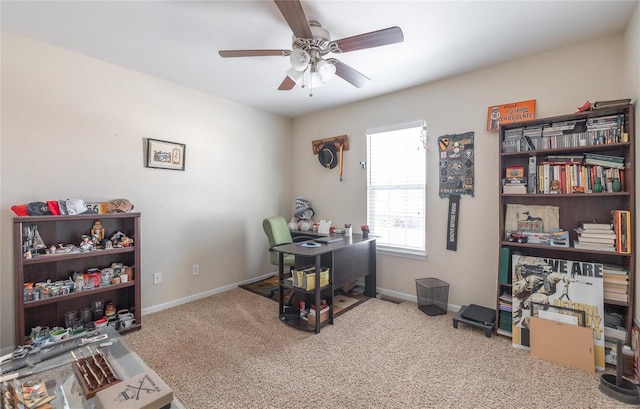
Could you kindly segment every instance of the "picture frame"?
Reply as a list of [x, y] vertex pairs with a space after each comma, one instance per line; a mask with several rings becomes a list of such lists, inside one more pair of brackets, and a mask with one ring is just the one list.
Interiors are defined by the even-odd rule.
[[155, 139], [147, 139], [146, 150], [147, 150], [146, 161], [146, 167], [153, 168], [185, 171], [185, 160], [186, 146], [185, 144]]
[[547, 311], [553, 314], [561, 315], [566, 316], [575, 317], [578, 326], [585, 327], [586, 325], [586, 312], [582, 310], [578, 310], [566, 307], [558, 306], [556, 305], [533, 302], [531, 304], [531, 316], [539, 317], [540, 311]]

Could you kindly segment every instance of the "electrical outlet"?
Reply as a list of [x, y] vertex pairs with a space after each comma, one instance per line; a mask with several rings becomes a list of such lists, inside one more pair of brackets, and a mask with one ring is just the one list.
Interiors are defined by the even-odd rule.
[[199, 264], [196, 264], [192, 266], [192, 273], [195, 277], [195, 275], [199, 275]]
[[162, 283], [162, 274], [161, 272], [157, 272], [153, 274], [153, 283], [154, 285]]

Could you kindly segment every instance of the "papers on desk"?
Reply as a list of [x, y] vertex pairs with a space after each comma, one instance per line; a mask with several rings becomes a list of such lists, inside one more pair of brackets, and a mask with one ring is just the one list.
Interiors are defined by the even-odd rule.
[[311, 248], [320, 247], [321, 245], [322, 244], [312, 241], [303, 241], [305, 242], [300, 242], [296, 244], [301, 247]]
[[318, 233], [321, 234], [330, 234], [331, 220], [327, 220], [321, 219], [318, 228]]

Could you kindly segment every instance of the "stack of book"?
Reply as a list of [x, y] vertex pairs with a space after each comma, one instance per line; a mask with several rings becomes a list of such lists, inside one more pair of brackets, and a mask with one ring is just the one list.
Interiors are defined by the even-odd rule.
[[609, 264], [604, 264], [603, 273], [603, 282], [604, 298], [610, 300], [628, 302], [629, 271], [622, 266]]
[[522, 150], [520, 145], [522, 138], [522, 128], [513, 129], [505, 130], [503, 140], [503, 153], [507, 153], [518, 152]]
[[630, 254], [632, 246], [631, 239], [631, 218], [630, 211], [626, 210], [611, 210], [611, 220], [616, 238], [616, 252], [624, 254]]
[[618, 143], [623, 141], [622, 132], [624, 125], [624, 115], [620, 114], [621, 115], [612, 115], [593, 118], [588, 118], [586, 123], [587, 131], [587, 135], [592, 145]]
[[605, 362], [609, 364], [616, 365], [617, 363], [617, 340], [621, 340], [623, 344], [626, 343], [626, 331], [624, 327], [624, 315], [613, 309], [616, 308], [608, 305], [604, 312], [605, 354]]
[[512, 296], [510, 292], [505, 291], [500, 295], [499, 300], [499, 315], [498, 332], [504, 335], [512, 335]]
[[620, 156], [607, 155], [592, 153], [585, 153], [583, 163], [587, 165], [598, 165], [606, 168], [625, 169], [625, 163], [624, 165], [625, 158]]
[[578, 233], [578, 240], [574, 242], [574, 248], [580, 249], [602, 251], [607, 251], [616, 252], [616, 234], [611, 224], [597, 223], [589, 223], [583, 222], [579, 228], [574, 230]]
[[523, 177], [508, 177], [503, 179], [503, 194], [527, 194], [527, 178]]
[[505, 178], [502, 180], [503, 184], [503, 193], [508, 194], [527, 194], [527, 181], [528, 179], [523, 166], [508, 166], [505, 170]]

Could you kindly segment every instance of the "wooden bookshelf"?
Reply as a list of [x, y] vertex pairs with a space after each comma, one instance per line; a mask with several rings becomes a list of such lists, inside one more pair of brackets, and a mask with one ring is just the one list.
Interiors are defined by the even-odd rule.
[[[576, 230], [582, 222], [610, 223], [610, 210], [626, 210], [630, 212], [632, 227], [635, 222], [635, 129], [633, 105], [596, 110], [561, 116], [538, 119], [520, 123], [502, 125], [499, 130], [500, 174], [497, 180], [500, 184], [499, 209], [499, 248], [509, 248], [511, 256], [515, 253], [525, 256], [617, 265], [628, 270], [628, 301], [621, 301], [604, 298], [604, 309], [613, 308], [623, 316], [627, 344], [630, 345], [633, 323], [635, 267], [635, 251], [625, 254], [619, 252], [586, 250], [574, 248], [573, 243], [579, 238]], [[544, 185], [544, 179], [539, 176], [540, 166], [550, 155], [583, 156], [588, 153], [624, 157], [623, 184], [621, 191], [608, 190], [606, 185], [604, 192], [594, 192], [594, 178], [589, 176], [590, 169], [581, 162], [574, 176], [582, 176], [572, 184], [565, 182], [564, 188], [552, 193]], [[557, 206], [559, 210], [559, 228], [569, 232], [569, 247], [555, 246], [543, 243], [509, 241], [505, 224], [507, 207], [512, 204], [550, 206]], [[535, 181], [535, 186], [528, 185], [527, 194], [508, 194], [501, 191], [507, 168], [523, 166], [528, 177], [530, 157], [536, 159], [535, 173], [528, 181]], [[498, 280], [496, 302], [496, 322], [500, 322], [500, 297], [507, 292], [513, 292], [511, 262], [509, 262], [509, 277], [505, 281], [504, 272]], [[615, 125], [610, 130], [598, 129], [598, 124], [608, 122]], [[511, 336], [510, 332], [498, 325], [496, 332], [500, 335]], [[635, 233], [630, 231], [631, 249], [635, 248]], [[571, 186], [580, 186], [574, 190]]]

